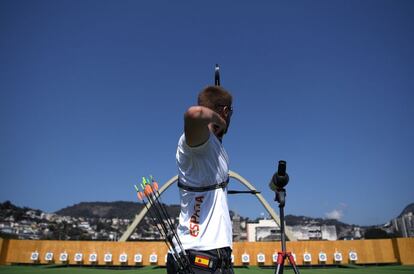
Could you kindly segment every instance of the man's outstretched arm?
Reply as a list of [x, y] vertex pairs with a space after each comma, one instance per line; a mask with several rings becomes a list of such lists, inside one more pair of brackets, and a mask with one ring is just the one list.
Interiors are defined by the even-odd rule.
[[193, 147], [198, 146], [206, 142], [209, 137], [210, 131], [217, 135], [222, 132], [226, 129], [226, 121], [217, 113], [210, 109], [206, 107], [200, 106], [192, 106], [185, 112], [184, 117], [184, 129], [186, 140], [187, 145]]

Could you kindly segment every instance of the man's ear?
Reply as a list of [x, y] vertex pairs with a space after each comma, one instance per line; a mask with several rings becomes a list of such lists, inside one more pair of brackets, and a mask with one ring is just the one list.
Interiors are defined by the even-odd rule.
[[223, 113], [227, 118], [230, 114], [230, 108], [228, 106], [224, 106], [223, 111]]

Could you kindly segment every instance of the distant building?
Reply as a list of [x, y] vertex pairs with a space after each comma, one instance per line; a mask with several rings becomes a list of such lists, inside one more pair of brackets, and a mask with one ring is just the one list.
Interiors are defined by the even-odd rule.
[[352, 233], [353, 239], [361, 239], [362, 237], [361, 228], [359, 227], [353, 227]]
[[233, 216], [232, 221], [233, 237], [233, 241], [245, 241], [247, 240], [246, 225], [246, 221], [242, 221], [240, 215], [237, 214], [237, 213]]
[[90, 230], [91, 228], [89, 222], [85, 221], [81, 222], [78, 224], [78, 227], [86, 230]]
[[294, 235], [297, 239], [298, 240], [333, 240], [331, 241], [337, 240], [337, 236], [336, 227], [332, 225], [331, 226], [325, 225], [321, 225], [323, 226], [312, 224], [314, 225], [302, 226], [296, 226], [290, 227], [291, 230]]
[[[288, 228], [298, 240], [329, 240], [333, 241], [338, 239], [337, 234], [336, 227], [332, 225], [325, 225], [309, 224], [311, 225], [289, 226]], [[247, 223], [247, 239], [249, 242], [262, 241], [280, 241], [280, 228], [273, 219], [263, 219], [256, 223]]]
[[57, 215], [52, 213], [47, 213], [43, 212], [40, 214], [40, 218], [44, 220], [51, 221], [55, 221], [58, 217]]
[[273, 219], [263, 219], [256, 223], [248, 223], [247, 226], [247, 241], [250, 242], [263, 241], [267, 241], [280, 240], [280, 229], [279, 227]]
[[412, 211], [408, 213], [403, 215], [402, 216], [392, 220], [392, 226], [395, 233], [400, 236], [405, 237], [414, 237], [414, 217]]

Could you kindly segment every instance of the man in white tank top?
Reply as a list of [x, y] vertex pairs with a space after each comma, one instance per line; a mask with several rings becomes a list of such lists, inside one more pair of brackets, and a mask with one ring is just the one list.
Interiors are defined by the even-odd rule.
[[[232, 111], [232, 97], [229, 92], [218, 86], [209, 86], [199, 93], [198, 100], [198, 105], [190, 107], [184, 114], [184, 133], [179, 140], [176, 156], [180, 191], [181, 209], [177, 231], [184, 249], [190, 254], [190, 259], [195, 273], [233, 273], [231, 265], [232, 227], [227, 200], [227, 187], [229, 167], [229, 161], [228, 156], [222, 144], [222, 140], [229, 127]], [[167, 274], [178, 273], [171, 256], [168, 256], [167, 269]]]

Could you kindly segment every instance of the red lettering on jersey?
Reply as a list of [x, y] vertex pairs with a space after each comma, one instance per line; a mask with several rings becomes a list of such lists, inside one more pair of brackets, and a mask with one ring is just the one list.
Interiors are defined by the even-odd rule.
[[190, 235], [194, 237], [197, 237], [199, 233], [199, 225], [197, 224], [190, 223]]
[[200, 229], [199, 224], [199, 220], [201, 208], [202, 201], [203, 203], [204, 196], [196, 196], [195, 199], [194, 212], [190, 219], [190, 235], [194, 237], [197, 237], [199, 234]]

